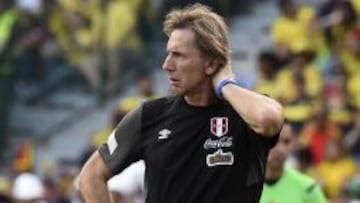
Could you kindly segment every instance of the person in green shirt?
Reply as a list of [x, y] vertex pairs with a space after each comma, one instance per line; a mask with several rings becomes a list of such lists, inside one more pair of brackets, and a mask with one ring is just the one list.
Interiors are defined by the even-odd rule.
[[284, 124], [277, 144], [270, 152], [268, 158], [268, 164], [266, 170], [265, 181], [260, 202], [261, 203], [323, 203], [327, 202], [327, 201], [319, 185], [311, 178], [289, 167], [285, 167], [285, 162], [287, 158], [292, 152], [294, 150], [295, 138], [294, 132], [290, 124]]

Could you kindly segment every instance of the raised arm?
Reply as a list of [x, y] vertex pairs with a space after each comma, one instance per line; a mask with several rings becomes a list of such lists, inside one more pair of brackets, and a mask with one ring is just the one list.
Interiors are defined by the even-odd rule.
[[219, 86], [224, 79], [234, 80], [234, 76], [230, 66], [226, 66], [218, 71], [214, 77], [213, 80], [214, 87], [219, 90], [222, 94], [224, 100], [228, 101], [231, 105], [250, 127], [255, 132], [263, 136], [270, 136], [274, 135], [279, 132], [284, 120], [283, 112], [282, 111], [282, 106], [278, 102], [273, 99], [244, 88], [232, 83], [227, 83], [219, 89]]
[[107, 181], [111, 176], [111, 172], [105, 164], [97, 150], [90, 158], [86, 163], [82, 169], [79, 178], [79, 187], [80, 193], [82, 197], [86, 203], [110, 203], [110, 199], [108, 190], [107, 185]]

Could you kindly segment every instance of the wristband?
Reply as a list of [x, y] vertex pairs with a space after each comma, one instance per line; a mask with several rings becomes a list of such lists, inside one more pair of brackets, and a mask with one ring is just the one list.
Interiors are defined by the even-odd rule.
[[232, 79], [227, 79], [229, 78], [222, 80], [217, 86], [215, 89], [215, 93], [218, 98], [222, 100], [224, 99], [223, 96], [222, 92], [222, 88], [226, 85], [230, 83], [236, 85], [238, 85], [236, 81]]

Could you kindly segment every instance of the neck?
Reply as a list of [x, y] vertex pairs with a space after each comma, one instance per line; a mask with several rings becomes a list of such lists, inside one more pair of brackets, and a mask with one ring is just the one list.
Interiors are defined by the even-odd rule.
[[216, 96], [214, 92], [214, 90], [211, 83], [210, 83], [201, 88], [201, 90], [197, 93], [193, 93], [185, 94], [184, 99], [185, 97], [185, 101], [190, 105], [195, 106], [207, 106], [216, 102]]
[[265, 179], [269, 180], [270, 179], [274, 179], [278, 178], [282, 176], [284, 170], [283, 167], [274, 167], [268, 166], [266, 169]]

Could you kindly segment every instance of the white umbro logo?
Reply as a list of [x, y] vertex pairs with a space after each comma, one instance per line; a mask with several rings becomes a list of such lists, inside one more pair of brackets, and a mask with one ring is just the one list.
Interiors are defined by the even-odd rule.
[[167, 139], [171, 133], [172, 132], [168, 129], [163, 129], [157, 134], [159, 134], [158, 139]]

